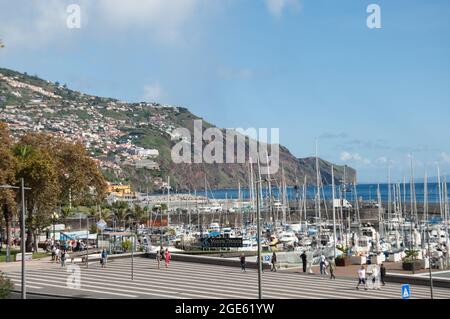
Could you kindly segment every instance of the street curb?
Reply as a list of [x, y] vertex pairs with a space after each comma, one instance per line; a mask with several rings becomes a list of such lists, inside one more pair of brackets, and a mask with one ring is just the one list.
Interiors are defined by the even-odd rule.
[[[93, 298], [82, 297], [78, 297], [63, 295], [55, 295], [47, 293], [41, 293], [31, 292], [27, 292], [26, 295], [33, 295], [37, 296], [50, 297], [64, 299], [95, 299]], [[20, 290], [11, 290], [12, 293], [22, 294]]]

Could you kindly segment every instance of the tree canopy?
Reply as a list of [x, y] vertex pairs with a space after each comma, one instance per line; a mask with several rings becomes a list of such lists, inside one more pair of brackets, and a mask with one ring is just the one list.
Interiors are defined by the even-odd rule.
[[[69, 141], [49, 134], [31, 132], [24, 135], [15, 143], [11, 140], [8, 128], [4, 123], [0, 123], [0, 180], [0, 184], [17, 184], [23, 177], [25, 186], [32, 189], [26, 191], [27, 224], [27, 251], [31, 250], [33, 233], [37, 230], [41, 230], [51, 223], [51, 215], [58, 207], [62, 211], [63, 207], [83, 205], [90, 206], [101, 204], [106, 194], [106, 182], [94, 159], [90, 158], [85, 148], [81, 143]], [[4, 219], [8, 227], [11, 217], [21, 199], [19, 193], [12, 190], [0, 190], [0, 202]]]

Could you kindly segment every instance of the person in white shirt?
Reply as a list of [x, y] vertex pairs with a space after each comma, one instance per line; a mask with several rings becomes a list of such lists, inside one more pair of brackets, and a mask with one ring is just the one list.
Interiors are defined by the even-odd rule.
[[60, 261], [60, 253], [61, 253], [59, 248], [56, 248], [55, 254], [56, 258], [56, 262]]
[[324, 255], [323, 256], [323, 252], [320, 256], [320, 274], [323, 275], [325, 271], [325, 275], [326, 273], [325, 267], [326, 269], [325, 263], [326, 259]]
[[356, 289], [359, 289], [360, 284], [364, 284], [365, 291], [366, 289], [367, 291], [366, 276], [366, 270], [364, 266], [362, 265], [360, 269], [358, 271], [358, 280], [359, 278], [358, 285], [357, 284]]
[[376, 264], [373, 269], [372, 276], [373, 289], [378, 289], [379, 291], [380, 287], [378, 278], [379, 274], [378, 267]]

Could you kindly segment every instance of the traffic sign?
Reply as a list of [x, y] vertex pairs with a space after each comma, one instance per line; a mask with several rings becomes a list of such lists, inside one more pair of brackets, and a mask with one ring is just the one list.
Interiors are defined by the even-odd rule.
[[402, 294], [402, 299], [410, 299], [411, 294], [410, 290], [410, 286], [407, 284], [403, 285], [402, 284], [401, 292], [402, 290], [401, 296]]
[[265, 255], [264, 258], [264, 263], [270, 263], [271, 259], [271, 256], [269, 255]]
[[107, 227], [107, 223], [102, 219], [100, 220], [96, 223], [96, 224], [99, 229], [103, 230]]

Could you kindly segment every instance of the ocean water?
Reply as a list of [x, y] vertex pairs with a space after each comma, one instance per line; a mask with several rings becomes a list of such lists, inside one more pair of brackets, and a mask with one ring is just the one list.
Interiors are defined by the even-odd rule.
[[[350, 201], [354, 201], [356, 197], [365, 201], [377, 201], [377, 184], [361, 184], [356, 186], [356, 194], [353, 186], [348, 186], [348, 192], [342, 192], [342, 197]], [[238, 189], [216, 189], [214, 190], [208, 190], [207, 195], [210, 199], [238, 199]], [[439, 196], [438, 183], [428, 183], [428, 203], [439, 203]], [[416, 200], [419, 204], [424, 202], [424, 183], [415, 183], [415, 192]], [[406, 199], [406, 203], [410, 203], [411, 197], [411, 193], [410, 184], [406, 184], [405, 189], [403, 184], [400, 185], [401, 200]], [[289, 200], [295, 200], [302, 196], [302, 187], [296, 189], [290, 186], [287, 190]], [[388, 184], [379, 184], [381, 199], [384, 202], [388, 201], [389, 195], [389, 188]], [[332, 185], [327, 185], [321, 191], [321, 198], [325, 198], [330, 201], [332, 197]], [[306, 195], [309, 200], [313, 200], [317, 191], [316, 187], [311, 185], [307, 187]], [[249, 189], [241, 188], [241, 196], [245, 199], [249, 199]], [[279, 192], [278, 188], [272, 188], [272, 193], [275, 198], [279, 197]], [[204, 190], [197, 190], [195, 194], [202, 196], [206, 195]], [[336, 186], [336, 198], [339, 198], [340, 186]], [[394, 200], [394, 186], [391, 184], [391, 192], [392, 200]], [[263, 195], [265, 198], [268, 193], [268, 188], [263, 188]], [[446, 185], [449, 187], [450, 183]]]

